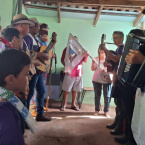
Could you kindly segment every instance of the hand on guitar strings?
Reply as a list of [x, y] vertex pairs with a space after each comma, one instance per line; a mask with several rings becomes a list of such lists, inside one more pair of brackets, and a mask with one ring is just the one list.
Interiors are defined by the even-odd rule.
[[34, 66], [40, 66], [41, 64], [39, 61], [35, 60], [32, 59], [31, 62]]
[[48, 60], [49, 60], [49, 54], [45, 53], [42, 53], [42, 55], [43, 59]]
[[127, 54], [125, 59], [127, 63], [132, 64], [142, 64], [145, 58], [145, 57], [141, 52], [136, 50], [130, 49], [130, 52]]

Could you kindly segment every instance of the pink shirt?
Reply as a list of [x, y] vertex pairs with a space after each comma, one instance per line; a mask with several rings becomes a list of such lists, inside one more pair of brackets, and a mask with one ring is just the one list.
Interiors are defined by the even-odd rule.
[[[72, 70], [71, 77], [78, 77], [82, 76], [83, 72], [83, 67], [82, 69], [83, 63], [84, 58], [83, 60], [82, 58], [82, 61]], [[66, 51], [66, 47], [63, 51], [61, 59], [62, 64], [65, 66], [65, 62], [64, 62]]]

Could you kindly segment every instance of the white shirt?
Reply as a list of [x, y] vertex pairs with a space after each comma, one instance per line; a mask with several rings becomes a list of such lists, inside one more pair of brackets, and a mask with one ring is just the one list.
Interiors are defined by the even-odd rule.
[[[104, 67], [105, 58], [104, 60], [100, 60], [100, 68], [101, 68], [100, 70], [94, 62], [94, 67], [96, 68], [94, 72], [94, 74], [92, 80], [92, 81], [100, 83], [105, 84], [111, 83], [111, 79], [109, 73], [107, 73], [107, 67]], [[94, 59], [95, 59], [98, 64], [99, 64], [99, 57], [95, 57]]]

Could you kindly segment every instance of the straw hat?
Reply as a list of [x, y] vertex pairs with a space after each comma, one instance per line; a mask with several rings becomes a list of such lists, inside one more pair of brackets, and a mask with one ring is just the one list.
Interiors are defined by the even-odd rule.
[[[35, 27], [37, 25], [38, 26], [42, 25], [38, 22], [37, 18], [33, 17], [34, 18], [29, 18], [29, 20], [33, 21], [35, 23]], [[29, 26], [32, 27], [34, 26]]]
[[30, 24], [30, 26], [35, 26], [35, 23], [33, 21], [29, 20], [27, 16], [23, 14], [18, 14], [14, 16], [11, 22], [11, 26], [15, 25], [16, 24], [24, 24], [22, 23], [26, 24]]

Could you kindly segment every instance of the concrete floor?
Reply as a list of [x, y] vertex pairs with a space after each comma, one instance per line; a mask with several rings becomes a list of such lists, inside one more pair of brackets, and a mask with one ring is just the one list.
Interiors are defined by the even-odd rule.
[[110, 134], [110, 130], [106, 128], [106, 124], [109, 124], [113, 122], [115, 114], [115, 110], [114, 107], [110, 107], [110, 111], [109, 113], [111, 117], [107, 119], [104, 115], [103, 111], [100, 111], [100, 115], [96, 116], [94, 116], [94, 105], [87, 105], [83, 104], [80, 111], [75, 111], [70, 109], [70, 105], [67, 106], [69, 107], [65, 110], [67, 111], [62, 112], [59, 110], [60, 104], [52, 103], [52, 107], [50, 108], [48, 113], [45, 115], [52, 117], [52, 120], [49, 122], [38, 122], [38, 131], [34, 134], [33, 134], [28, 130], [26, 130], [25, 135], [26, 136], [25, 140], [28, 145], [120, 145], [114, 141], [114, 136]]

